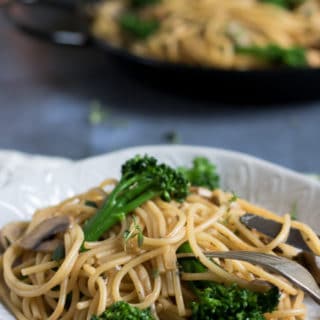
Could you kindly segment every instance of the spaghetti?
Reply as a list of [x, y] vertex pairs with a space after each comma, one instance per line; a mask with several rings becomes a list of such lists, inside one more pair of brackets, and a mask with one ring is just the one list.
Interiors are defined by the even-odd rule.
[[[157, 198], [144, 204], [138, 208], [119, 225], [115, 226], [98, 241], [84, 243], [85, 251], [80, 251], [85, 237], [81, 227], [97, 210], [92, 204], [100, 206], [107, 196], [105, 189], [116, 184], [116, 180], [106, 180], [99, 187], [66, 200], [56, 206], [37, 211], [29, 223], [23, 225], [24, 229], [15, 239], [9, 239], [0, 262], [1, 274], [0, 297], [18, 320], [37, 319], [85, 319], [90, 320], [93, 315], [98, 315], [116, 301], [123, 300], [141, 309], [150, 307], [155, 317], [162, 319], [184, 319], [190, 316], [189, 303], [193, 296], [188, 285], [188, 281], [205, 280], [227, 283], [236, 283], [244, 287], [249, 286], [254, 279], [265, 280], [278, 287], [281, 292], [281, 299], [277, 310], [270, 314], [265, 314], [266, 319], [304, 319], [306, 315], [306, 308], [303, 303], [304, 293], [281, 276], [270, 273], [259, 267], [246, 262], [218, 259], [211, 260], [203, 253], [207, 251], [250, 250], [282, 255], [291, 259], [298, 250], [282, 242], [287, 238], [291, 225], [300, 230], [304, 236], [310, 239], [309, 246], [316, 254], [320, 254], [320, 241], [309, 227], [300, 222], [290, 220], [290, 215], [280, 216], [240, 199], [236, 199], [230, 194], [219, 190], [200, 192], [195, 188], [183, 203], [165, 202]], [[57, 233], [56, 237], [64, 244], [65, 256], [53, 260], [52, 253], [25, 249], [19, 239], [38, 230], [39, 226], [53, 218], [68, 216], [71, 226], [64, 232]], [[283, 227], [277, 237], [271, 241], [254, 230], [246, 229], [238, 219], [247, 211], [283, 223]], [[188, 240], [194, 254], [208, 270], [203, 273], [179, 273], [177, 258], [177, 248]], [[139, 231], [144, 236], [139, 242]]]
[[[138, 22], [137, 30], [139, 37], [132, 37], [123, 29], [119, 20], [123, 14], [130, 10], [130, 0], [106, 0], [95, 8], [92, 30], [97, 37], [105, 40], [113, 46], [127, 49], [133, 54], [149, 58], [177, 63], [223, 68], [245, 69], [269, 67], [275, 63], [283, 63], [290, 66], [301, 66], [301, 52], [294, 49], [299, 47], [305, 53], [306, 65], [313, 67], [320, 67], [320, 0], [302, 0], [298, 6], [288, 9], [276, 5], [264, 0], [162, 0], [150, 5], [135, 9], [139, 18], [148, 21], [156, 21], [159, 25], [149, 23], [144, 33], [142, 31], [144, 25]], [[135, 21], [129, 20], [129, 27]]]

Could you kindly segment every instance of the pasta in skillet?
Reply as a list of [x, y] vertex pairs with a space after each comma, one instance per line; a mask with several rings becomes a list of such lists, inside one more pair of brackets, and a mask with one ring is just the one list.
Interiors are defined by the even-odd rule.
[[320, 67], [320, 0], [175, 0], [105, 0], [95, 8], [92, 31], [97, 37], [106, 41], [113, 46], [127, 49], [135, 55], [169, 62], [230, 69], [248, 69], [284, 65], [291, 67]]

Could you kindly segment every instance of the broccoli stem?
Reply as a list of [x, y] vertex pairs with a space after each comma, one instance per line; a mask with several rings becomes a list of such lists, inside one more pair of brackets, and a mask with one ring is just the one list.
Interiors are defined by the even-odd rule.
[[109, 212], [105, 210], [101, 210], [98, 215], [93, 216], [84, 227], [85, 237], [85, 241], [94, 241], [98, 240], [103, 233], [121, 220], [121, 214], [109, 214]]
[[149, 189], [152, 184], [152, 182], [148, 179], [146, 179], [146, 181], [137, 182], [137, 187], [134, 187], [136, 188], [130, 190], [130, 192], [127, 192], [121, 196], [121, 198], [118, 202], [117, 207], [121, 208], [122, 207], [127, 203], [128, 203], [147, 190]]
[[146, 191], [146, 193], [142, 194], [137, 198], [132, 201], [122, 208], [123, 212], [127, 213], [133, 211], [133, 210], [149, 200], [155, 198], [161, 194], [159, 192], [155, 192], [150, 190], [151, 191]]
[[132, 178], [125, 181], [122, 181], [119, 183], [117, 185], [110, 195], [105, 204], [105, 210], [106, 210], [116, 205], [117, 196], [123, 192], [126, 188], [128, 188], [135, 183], [136, 179], [136, 177], [132, 177]]
[[[84, 229], [85, 237], [85, 241], [95, 241], [99, 239], [105, 231], [110, 229], [114, 225], [122, 221], [126, 214], [127, 214], [147, 201], [159, 195], [159, 192], [149, 191], [144, 192], [150, 184], [146, 184], [134, 189], [130, 194], [130, 190], [127, 190], [128, 194], [125, 198], [129, 201], [126, 203], [123, 198], [120, 204], [116, 202], [117, 194], [125, 189], [123, 187], [119, 187], [116, 191], [117, 191], [106, 204], [102, 209], [85, 224]], [[114, 204], [112, 207], [112, 203]]]
[[188, 182], [180, 173], [169, 167], [163, 164], [158, 165], [156, 159], [147, 156], [143, 157], [138, 156], [127, 161], [122, 167], [122, 176], [119, 182], [109, 196], [101, 209], [85, 223], [83, 229], [85, 237], [85, 241], [96, 241], [107, 231], [114, 225], [123, 220], [126, 215], [147, 201], [156, 197], [160, 197], [167, 201], [174, 199], [179, 201], [185, 198], [188, 193]]

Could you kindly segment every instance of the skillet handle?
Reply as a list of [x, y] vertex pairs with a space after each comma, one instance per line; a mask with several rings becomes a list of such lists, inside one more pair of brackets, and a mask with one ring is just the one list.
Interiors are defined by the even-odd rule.
[[[7, 18], [19, 29], [30, 35], [49, 42], [60, 45], [84, 47], [91, 43], [88, 29], [88, 22], [85, 17], [80, 11], [75, 4], [67, 0], [7, 0], [5, 8]], [[35, 25], [32, 20], [37, 21], [37, 15], [44, 17], [47, 15], [52, 19], [57, 19], [57, 25], [50, 25], [50, 28], [43, 27], [40, 25]], [[63, 16], [65, 21], [70, 21], [69, 25], [65, 23], [59, 26], [61, 18]], [[54, 13], [57, 18], [52, 18]]]

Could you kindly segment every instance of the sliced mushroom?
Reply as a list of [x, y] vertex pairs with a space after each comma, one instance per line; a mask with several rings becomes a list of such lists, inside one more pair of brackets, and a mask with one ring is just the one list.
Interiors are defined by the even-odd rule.
[[3, 253], [10, 245], [12, 243], [16, 241], [23, 236], [24, 233], [29, 223], [25, 222], [14, 222], [6, 225], [0, 230], [0, 253]]
[[54, 238], [55, 239], [47, 240], [43, 242], [38, 246], [36, 250], [42, 252], [51, 252], [55, 251], [58, 246], [63, 245], [63, 243], [64, 243], [62, 239]]
[[38, 225], [25, 236], [21, 240], [19, 245], [23, 248], [29, 250], [34, 250], [38, 251], [42, 244], [57, 234], [61, 232], [65, 232], [69, 227], [71, 222], [69, 216], [58, 216], [49, 219], [42, 222]]

